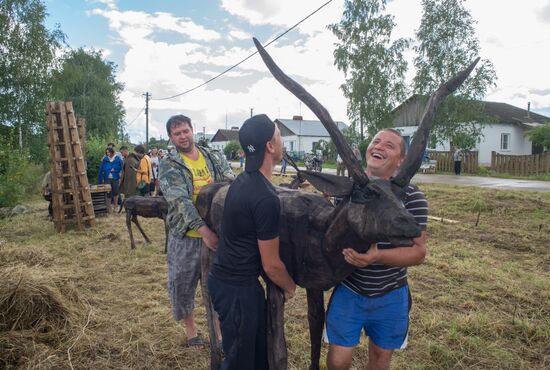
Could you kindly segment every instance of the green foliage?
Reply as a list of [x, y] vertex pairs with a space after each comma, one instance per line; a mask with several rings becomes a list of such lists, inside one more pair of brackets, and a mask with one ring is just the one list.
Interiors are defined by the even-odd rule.
[[238, 141], [234, 140], [231, 140], [226, 146], [223, 150], [224, 153], [227, 159], [234, 159], [242, 149]]
[[[414, 93], [427, 96], [437, 89], [441, 83], [469, 65], [479, 54], [480, 49], [474, 26], [475, 22], [464, 6], [464, 0], [422, 0], [423, 12], [420, 26], [416, 34], [419, 43], [414, 47], [416, 54], [414, 64], [417, 71], [413, 81]], [[484, 114], [484, 107], [481, 101], [489, 88], [495, 85], [496, 75], [492, 63], [485, 59], [479, 62], [475, 70], [454, 95], [445, 99], [439, 107], [434, 120], [435, 124], [432, 133], [432, 139], [441, 142], [452, 140], [459, 134], [461, 138], [469, 135], [474, 142], [480, 138], [483, 123], [493, 121]]]
[[54, 96], [56, 100], [72, 101], [77, 116], [86, 118], [86, 135], [109, 140], [120, 137], [120, 133], [123, 132], [125, 111], [119, 96], [123, 89], [123, 84], [117, 82], [115, 77], [116, 67], [112, 62], [104, 60], [101, 51], [87, 51], [81, 48], [70, 52], [64, 57], [60, 69], [54, 73], [53, 78]]
[[168, 144], [168, 140], [166, 139], [156, 139], [155, 137], [151, 137], [149, 140], [149, 148], [155, 146], [159, 149], [167, 149]]
[[531, 129], [525, 134], [534, 144], [541, 145], [547, 150], [550, 150], [550, 122], [547, 123]]
[[10, 136], [14, 146], [27, 149], [31, 156], [31, 160], [41, 161], [44, 155], [42, 149], [46, 144], [44, 121], [44, 104], [50, 93], [50, 83], [51, 71], [55, 66], [56, 61], [55, 54], [64, 40], [64, 34], [57, 28], [51, 31], [45, 27], [46, 11], [45, 6], [41, 0], [1, 0], [0, 5], [0, 127], [10, 128], [16, 135]]
[[322, 139], [317, 142], [315, 142], [312, 148], [312, 149], [315, 154], [317, 150], [321, 150], [323, 157], [328, 158], [333, 158], [330, 156], [335, 154], [332, 152], [332, 148], [336, 148], [333, 145], [331, 148], [330, 142], [332, 141], [328, 141]]
[[203, 147], [210, 147], [210, 141], [206, 138], [201, 136], [198, 140], [197, 143], [199, 145]]
[[41, 167], [29, 161], [29, 154], [25, 152], [23, 153], [15, 149], [12, 143], [5, 138], [0, 138], [0, 177], [2, 180], [0, 183], [0, 207], [12, 207], [20, 203], [26, 199], [25, 195], [38, 194], [40, 190], [40, 186], [41, 176], [44, 172]]
[[353, 127], [359, 127], [360, 135], [364, 133], [364, 123], [368, 128], [369, 132], [373, 133], [388, 125], [388, 116], [394, 107], [405, 98], [406, 91], [404, 76], [407, 69], [407, 63], [403, 55], [409, 44], [409, 40], [402, 38], [392, 41], [391, 33], [395, 24], [392, 16], [383, 14], [386, 4], [386, 0], [363, 0], [351, 1], [347, 0], [345, 4], [345, 8], [341, 22], [328, 26], [339, 40], [334, 51], [335, 65], [346, 74], [346, 81], [342, 86], [344, 94], [348, 100], [347, 111]]

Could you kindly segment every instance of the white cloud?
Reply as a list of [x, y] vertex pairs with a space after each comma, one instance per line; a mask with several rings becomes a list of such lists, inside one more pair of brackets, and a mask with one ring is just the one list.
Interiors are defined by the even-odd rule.
[[229, 33], [230, 38], [241, 40], [251, 39], [252, 37], [249, 33], [241, 29], [240, 29], [230, 26], [231, 31]]
[[[221, 5], [232, 17], [218, 20], [221, 28], [214, 30], [201, 25], [195, 20], [173, 14], [117, 10], [115, 1], [105, 1], [109, 9], [94, 9], [92, 14], [106, 18], [113, 33], [127, 50], [119, 69], [118, 79], [126, 85], [122, 95], [128, 119], [132, 119], [144, 105], [142, 94], [146, 91], [153, 93], [153, 99], [176, 94], [194, 87], [250, 55], [255, 49], [251, 42], [248, 47], [242, 40], [248, 39], [260, 28], [265, 38], [266, 30], [278, 34], [323, 4], [323, 0], [291, 1], [222, 0]], [[490, 59], [494, 63], [499, 79], [497, 88], [489, 92], [487, 100], [504, 102], [524, 107], [529, 99], [534, 109], [550, 107], [550, 94], [544, 94], [550, 84], [550, 74], [546, 73], [548, 56], [546, 31], [549, 25], [542, 23], [534, 9], [542, 9], [548, 0], [533, 0], [533, 6], [518, 6], [512, 2], [467, 0], [466, 4], [477, 23], [476, 27], [481, 46], [481, 57]], [[189, 113], [202, 131], [203, 125], [208, 133], [225, 127], [227, 118], [228, 126], [239, 126], [250, 114], [250, 107], [257, 113], [265, 113], [272, 117], [288, 118], [300, 113], [307, 119], [315, 119], [314, 115], [270, 75], [258, 54], [216, 81], [183, 96], [170, 100], [152, 100], [150, 104], [150, 136], [165, 136], [164, 125], [168, 117], [179, 112]], [[272, 44], [267, 50], [283, 70], [298, 81], [328, 109], [334, 119], [346, 121], [346, 101], [339, 87], [344, 81], [344, 76], [333, 64], [333, 45], [337, 40], [325, 26], [339, 21], [342, 13], [343, 0], [335, 0], [306, 21], [283, 42]], [[396, 27], [393, 37], [412, 37], [420, 22], [421, 10], [420, 3], [406, 0], [395, 0], [388, 3], [388, 11], [395, 15]], [[133, 137], [144, 139], [144, 116], [127, 129]], [[157, 41], [156, 34], [167, 31], [182, 35], [181, 39]], [[412, 50], [404, 54], [409, 64], [408, 81], [414, 76]], [[494, 8], [498, 5], [498, 17], [495, 17]], [[242, 26], [243, 19], [252, 26]], [[231, 89], [231, 84], [239, 85]]]

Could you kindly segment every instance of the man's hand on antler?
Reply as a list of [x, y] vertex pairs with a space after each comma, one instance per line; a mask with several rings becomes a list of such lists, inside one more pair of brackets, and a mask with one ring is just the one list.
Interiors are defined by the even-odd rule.
[[360, 253], [351, 248], [345, 248], [342, 252], [346, 261], [350, 264], [361, 268], [365, 267], [373, 263], [377, 260], [379, 252], [378, 248], [376, 243], [372, 243], [368, 251], [364, 253]]

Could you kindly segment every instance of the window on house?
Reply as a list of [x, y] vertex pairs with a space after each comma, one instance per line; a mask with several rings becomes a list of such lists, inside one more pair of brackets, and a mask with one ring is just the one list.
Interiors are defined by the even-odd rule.
[[510, 140], [511, 134], [507, 133], [502, 133], [501, 136], [501, 150], [510, 150]]

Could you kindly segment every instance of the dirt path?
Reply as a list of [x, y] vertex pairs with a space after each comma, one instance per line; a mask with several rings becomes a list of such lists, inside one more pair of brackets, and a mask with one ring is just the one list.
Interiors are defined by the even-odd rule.
[[[413, 178], [413, 183], [428, 183], [443, 184], [463, 186], [473, 186], [506, 190], [522, 190], [527, 191], [550, 192], [550, 181], [523, 180], [519, 179], [510, 179], [486, 177], [470, 176], [438, 175], [436, 174], [416, 174]], [[322, 171], [331, 174], [336, 174], [336, 170], [328, 168]], [[292, 173], [295, 171], [288, 165], [286, 173]], [[239, 167], [238, 162], [231, 162], [234, 169]], [[280, 173], [280, 166], [276, 166], [274, 173]]]

